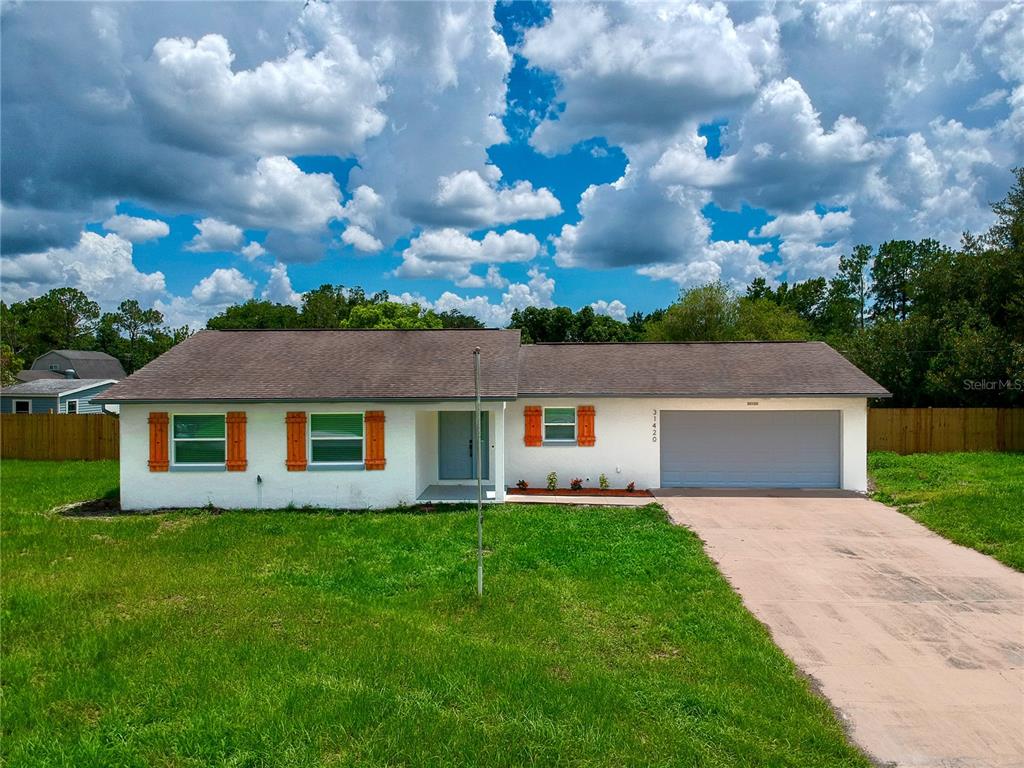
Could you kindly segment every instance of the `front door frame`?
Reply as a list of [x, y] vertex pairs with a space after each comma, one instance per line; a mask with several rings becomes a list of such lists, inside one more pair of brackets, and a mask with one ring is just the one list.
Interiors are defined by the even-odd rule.
[[[470, 419], [469, 435], [472, 436], [472, 424], [474, 411], [438, 411], [438, 461], [437, 465], [438, 473], [438, 479], [442, 481], [475, 480], [475, 471], [476, 467], [475, 456], [470, 457], [470, 468], [468, 476], [464, 477], [445, 476], [442, 466], [444, 433], [442, 425], [445, 415], [454, 416], [466, 416]], [[484, 451], [481, 464], [483, 480], [489, 480], [490, 448], [490, 420], [488, 411], [481, 410], [481, 439], [476, 441], [475, 446], [482, 446]]]

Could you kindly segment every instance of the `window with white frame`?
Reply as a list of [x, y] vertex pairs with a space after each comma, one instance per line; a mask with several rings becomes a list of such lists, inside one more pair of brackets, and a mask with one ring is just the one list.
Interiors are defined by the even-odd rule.
[[361, 465], [364, 461], [364, 413], [331, 413], [310, 415], [310, 464], [345, 465]]
[[226, 455], [226, 426], [224, 414], [175, 414], [173, 418], [172, 433], [172, 460], [174, 465], [209, 466], [224, 466]]
[[576, 442], [576, 409], [572, 407], [544, 407], [543, 412], [544, 442]]
[[66, 403], [66, 410], [67, 414], [77, 414], [78, 410], [78, 400], [67, 400]]
[[13, 400], [14, 413], [19, 414], [31, 414], [31, 400]]

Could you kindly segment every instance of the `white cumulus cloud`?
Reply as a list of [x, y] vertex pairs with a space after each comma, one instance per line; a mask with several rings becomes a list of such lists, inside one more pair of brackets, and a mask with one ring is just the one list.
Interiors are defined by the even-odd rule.
[[169, 226], [165, 221], [131, 216], [122, 214], [117, 214], [103, 222], [104, 229], [117, 234], [123, 238], [133, 243], [139, 243], [161, 238], [167, 236], [170, 231]]
[[294, 290], [285, 264], [278, 262], [271, 269], [267, 283], [261, 295], [262, 298], [276, 303], [297, 306], [301, 306], [302, 295]]
[[606, 315], [620, 321], [625, 322], [627, 318], [627, 307], [621, 300], [615, 299], [611, 301], [599, 300], [594, 302], [590, 305], [596, 314]]
[[198, 234], [185, 246], [186, 250], [197, 252], [208, 252], [231, 251], [238, 249], [242, 242], [244, 237], [242, 229], [237, 226], [212, 217], [207, 217], [196, 222], [195, 226], [198, 230]]
[[529, 281], [522, 283], [514, 283], [510, 284], [498, 303], [491, 302], [487, 296], [461, 296], [453, 292], [445, 292], [435, 301], [431, 301], [420, 295], [404, 293], [394, 299], [406, 303], [416, 303], [423, 307], [439, 312], [454, 310], [476, 317], [489, 327], [506, 327], [513, 312], [530, 306], [549, 307], [554, 306], [553, 297], [556, 282], [539, 268], [533, 267], [528, 272]]
[[251, 298], [256, 285], [235, 268], [217, 268], [208, 276], [199, 281], [191, 292], [192, 299], [202, 306], [223, 306], [243, 302]]
[[536, 257], [541, 246], [534, 235], [509, 230], [501, 234], [491, 231], [480, 240], [474, 239], [453, 228], [426, 231], [414, 238], [402, 254], [403, 262], [395, 271], [396, 276], [410, 278], [444, 278], [463, 283], [469, 287], [478, 287], [484, 284], [482, 279], [472, 279], [470, 268], [477, 264], [492, 264], [512, 262], [527, 262]]
[[219, 34], [208, 34], [196, 40], [188, 38], [161, 38], [153, 47], [151, 58], [138, 74], [137, 97], [151, 130], [162, 139], [189, 149], [226, 154], [241, 150], [263, 154], [348, 154], [360, 149], [367, 138], [381, 133], [387, 120], [379, 108], [387, 93], [378, 80], [378, 62], [361, 57], [355, 45], [340, 33], [333, 35], [328, 44], [314, 53], [297, 48], [281, 59], [264, 61], [251, 70], [233, 70], [235, 56], [227, 40]]
[[165, 291], [165, 278], [162, 272], [143, 273], [134, 266], [132, 243], [116, 234], [101, 235], [91, 232], [82, 232], [77, 244], [71, 248], [54, 248], [40, 252], [2, 258], [2, 293], [6, 300], [15, 301], [42, 294], [52, 288], [66, 286], [78, 288], [106, 308], [111, 308], [126, 298], [137, 298], [145, 304]]
[[629, 145], [670, 137], [688, 122], [737, 106], [752, 98], [765, 72], [774, 67], [778, 49], [778, 26], [771, 17], [758, 18], [747, 25], [735, 26], [724, 4], [683, 3], [675, 5], [610, 3], [601, 5], [555, 4], [548, 23], [527, 31], [522, 51], [530, 64], [556, 73], [560, 83], [558, 99], [567, 105], [561, 114], [540, 124], [530, 142], [546, 153], [563, 151], [578, 141], [601, 135], [616, 143]]

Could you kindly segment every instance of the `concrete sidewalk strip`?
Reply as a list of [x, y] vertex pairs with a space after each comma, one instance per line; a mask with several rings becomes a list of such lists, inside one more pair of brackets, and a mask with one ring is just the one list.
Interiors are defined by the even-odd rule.
[[881, 764], [942, 768], [1024, 768], [1024, 576], [984, 555], [949, 542], [891, 508], [859, 496], [839, 493], [675, 491], [655, 494], [675, 522], [693, 529], [746, 605], [769, 629], [779, 647], [816, 682], [846, 722], [854, 741]]

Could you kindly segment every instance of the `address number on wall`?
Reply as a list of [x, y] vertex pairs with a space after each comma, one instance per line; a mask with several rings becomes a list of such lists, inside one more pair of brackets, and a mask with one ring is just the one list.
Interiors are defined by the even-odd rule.
[[658, 441], [658, 412], [656, 409], [652, 409], [652, 442], [655, 443]]

